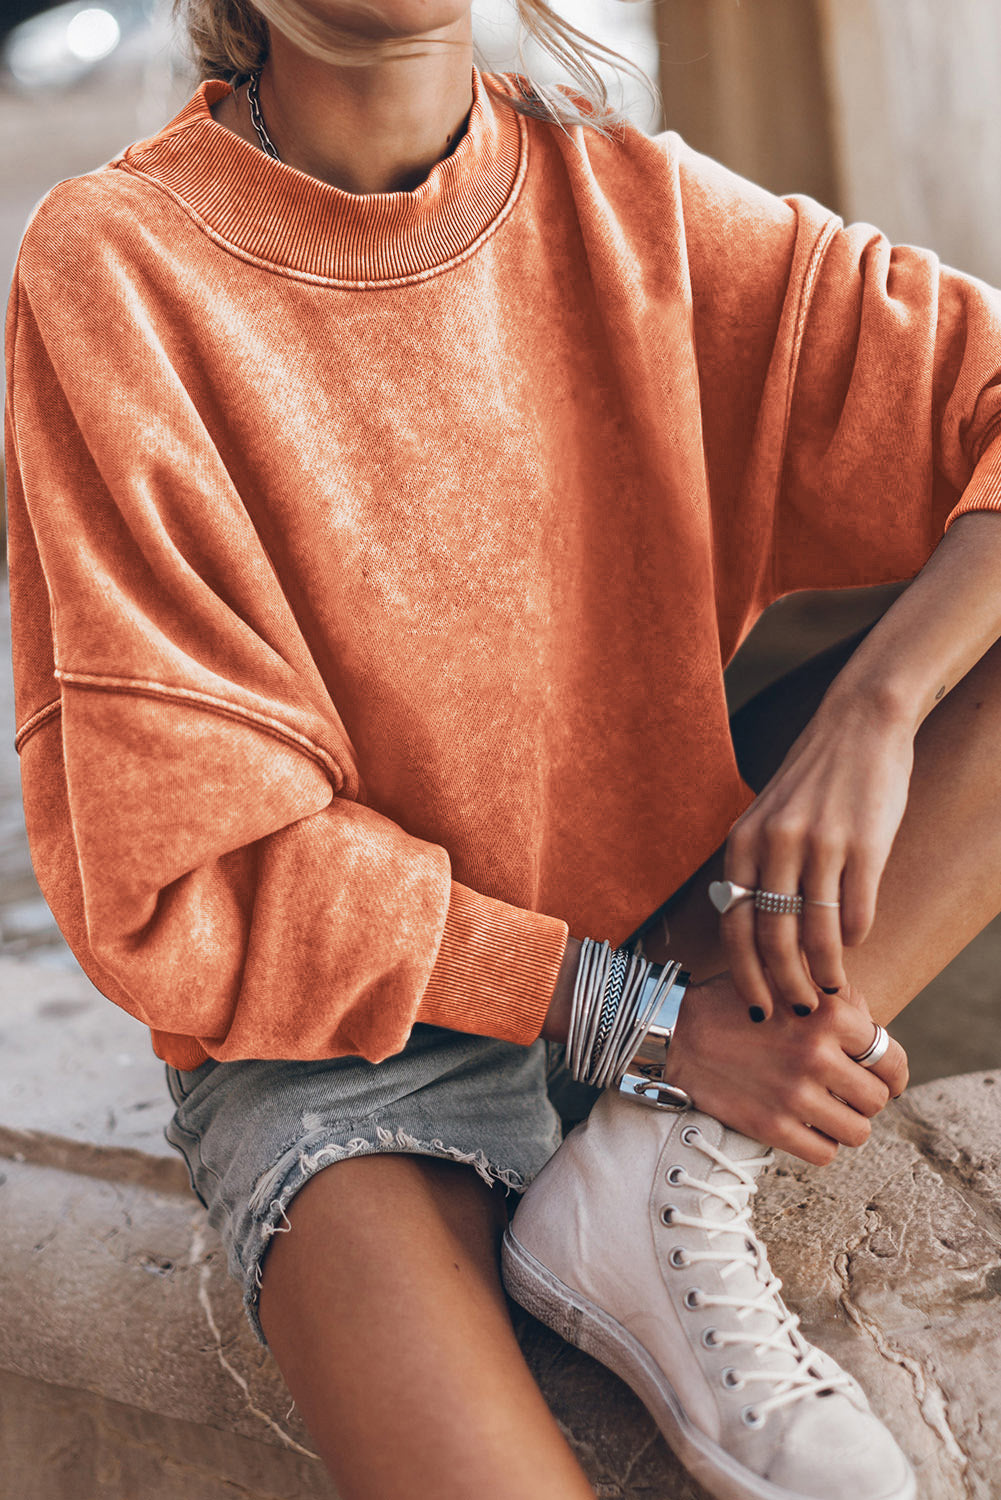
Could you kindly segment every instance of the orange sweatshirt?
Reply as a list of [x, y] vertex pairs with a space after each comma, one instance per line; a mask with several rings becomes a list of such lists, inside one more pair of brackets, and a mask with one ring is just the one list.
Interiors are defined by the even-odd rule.
[[415, 1020], [528, 1043], [539, 1033], [569, 932], [622, 942], [712, 851], [750, 800], [729, 740], [722, 670], [765, 605], [792, 589], [872, 584], [914, 576], [956, 514], [1001, 503], [1001, 294], [861, 225], [848, 227], [807, 197], [775, 198], [665, 134], [626, 128], [617, 140], [520, 117], [488, 94], [476, 69], [468, 133], [415, 191], [354, 196], [269, 158], [211, 118], [228, 84], [205, 82], [173, 121], [102, 168], [56, 185], [37, 207], [23, 238], [8, 310], [6, 447], [17, 738], [30, 849], [41, 889], [80, 964], [102, 993], [150, 1026], [157, 1055], [184, 1069], [213, 1059], [383, 1057], [401, 1049]]

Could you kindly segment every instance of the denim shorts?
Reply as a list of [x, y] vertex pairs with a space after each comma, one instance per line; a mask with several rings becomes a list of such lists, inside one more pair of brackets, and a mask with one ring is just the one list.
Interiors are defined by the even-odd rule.
[[176, 1108], [164, 1135], [185, 1159], [192, 1187], [226, 1246], [230, 1274], [242, 1285], [247, 1315], [258, 1342], [267, 1346], [257, 1313], [262, 1259], [273, 1235], [290, 1227], [285, 1210], [297, 1191], [319, 1170], [346, 1158], [386, 1152], [420, 1154], [469, 1164], [487, 1184], [518, 1194], [525, 1189], [561, 1142], [563, 1128], [586, 1116], [598, 1092], [572, 1081], [565, 1070], [563, 1046], [540, 1040], [527, 1047], [418, 1023], [402, 1051], [374, 1065], [357, 1056], [315, 1061], [250, 1060], [227, 1063], [208, 1062], [187, 1073], [167, 1065], [167, 1084]]

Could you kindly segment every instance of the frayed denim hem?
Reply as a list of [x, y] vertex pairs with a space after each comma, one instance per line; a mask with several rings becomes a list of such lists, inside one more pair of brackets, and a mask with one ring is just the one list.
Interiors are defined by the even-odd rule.
[[257, 1222], [257, 1235], [248, 1263], [244, 1268], [244, 1308], [257, 1342], [268, 1348], [259, 1317], [259, 1296], [262, 1283], [261, 1262], [273, 1236], [292, 1230], [285, 1210], [293, 1197], [315, 1173], [335, 1162], [354, 1157], [388, 1153], [424, 1155], [471, 1165], [487, 1186], [501, 1185], [507, 1192], [522, 1193], [529, 1184], [522, 1173], [492, 1164], [482, 1150], [470, 1151], [447, 1145], [441, 1140], [421, 1141], [400, 1128], [393, 1132], [377, 1125], [374, 1140], [356, 1136], [344, 1144], [326, 1141], [326, 1131], [300, 1142], [258, 1179], [248, 1205]]

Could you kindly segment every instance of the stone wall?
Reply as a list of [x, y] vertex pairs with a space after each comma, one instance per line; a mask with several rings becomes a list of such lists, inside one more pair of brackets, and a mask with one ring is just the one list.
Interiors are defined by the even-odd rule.
[[[161, 1064], [151, 1055], [146, 1030], [100, 995], [83, 975], [0, 957], [0, 1494], [40, 1500], [337, 1500], [274, 1363], [250, 1334], [219, 1240], [188, 1187], [185, 1167], [161, 1135], [170, 1107]], [[995, 1500], [1001, 1492], [1001, 1392], [995, 1374], [1001, 1335], [1001, 1072], [985, 1072], [914, 1087], [878, 1118], [869, 1143], [820, 1170], [780, 1155], [762, 1179], [758, 1224], [807, 1334], [855, 1374], [919, 1471], [921, 1500]], [[707, 1500], [677, 1466], [641, 1405], [620, 1381], [519, 1311], [515, 1323], [528, 1361], [602, 1500]]]

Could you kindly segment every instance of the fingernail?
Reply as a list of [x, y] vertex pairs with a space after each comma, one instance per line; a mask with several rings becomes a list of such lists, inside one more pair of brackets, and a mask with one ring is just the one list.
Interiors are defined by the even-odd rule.
[[797, 1004], [793, 1007], [796, 1014], [804, 1017], [812, 1014], [812, 1008], [804, 1004]]
[[832, 995], [839, 993], [839, 986], [831, 987], [822, 987], [821, 988], [825, 994]]
[[760, 1006], [753, 1006], [749, 1008], [749, 1015], [752, 1022], [759, 1023], [765, 1021], [765, 1012]]

